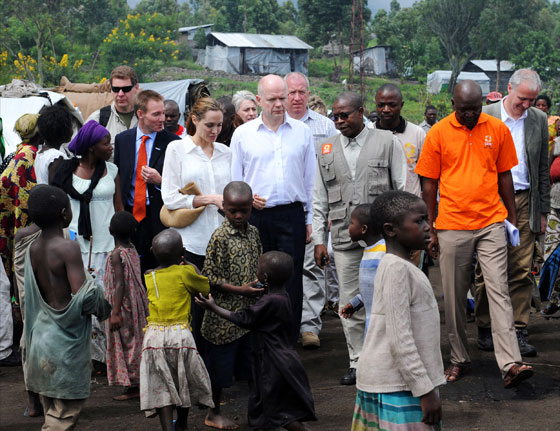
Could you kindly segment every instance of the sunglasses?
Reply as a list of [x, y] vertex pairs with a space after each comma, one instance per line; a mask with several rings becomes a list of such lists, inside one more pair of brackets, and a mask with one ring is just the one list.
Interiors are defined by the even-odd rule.
[[346, 120], [348, 119], [350, 115], [356, 111], [356, 109], [352, 111], [347, 113], [346, 112], [342, 112], [338, 114], [332, 114], [332, 117], [331, 117], [333, 121], [338, 121], [339, 119]]
[[111, 88], [112, 92], [117, 93], [118, 93], [122, 90], [125, 93], [127, 93], [131, 91], [134, 87], [134, 85], [131, 85], [127, 86], [121, 86], [123, 87], [111, 86]]

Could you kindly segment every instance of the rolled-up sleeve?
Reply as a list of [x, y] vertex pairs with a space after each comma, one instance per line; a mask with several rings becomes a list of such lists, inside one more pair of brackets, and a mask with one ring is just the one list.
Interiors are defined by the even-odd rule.
[[313, 193], [312, 206], [313, 210], [312, 219], [312, 239], [314, 244], [317, 245], [324, 244], [325, 233], [327, 229], [328, 215], [329, 211], [327, 190], [324, 184], [320, 169], [317, 160]]
[[304, 184], [306, 196], [305, 209], [307, 211], [306, 220], [306, 224], [312, 224], [313, 205], [313, 201], [315, 177], [316, 168], [317, 164], [316, 159], [316, 155], [311, 132], [309, 128], [307, 128], [304, 139], [306, 147], [304, 166]]
[[194, 195], [185, 195], [180, 193], [179, 190], [186, 185], [182, 183], [182, 176], [183, 164], [187, 163], [184, 154], [180, 154], [180, 146], [181, 141], [176, 141], [169, 144], [167, 148], [165, 158], [162, 175], [162, 182], [161, 189], [162, 199], [164, 204], [168, 210], [174, 210], [182, 208], [191, 209], [193, 208]]
[[235, 130], [233, 134], [231, 140], [230, 146], [232, 159], [231, 162], [231, 181], [244, 181], [243, 172], [243, 161], [241, 153], [241, 141], [240, 136], [241, 134], [239, 130]]

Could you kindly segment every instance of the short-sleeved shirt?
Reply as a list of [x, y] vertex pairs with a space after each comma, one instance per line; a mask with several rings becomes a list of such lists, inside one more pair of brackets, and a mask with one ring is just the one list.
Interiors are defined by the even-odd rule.
[[514, 143], [509, 130], [503, 122], [485, 113], [481, 113], [477, 125], [471, 130], [458, 122], [454, 112], [434, 125], [426, 137], [422, 152], [415, 171], [420, 176], [439, 180], [440, 200], [436, 228], [440, 230], [476, 230], [504, 220], [507, 216], [507, 211], [498, 194], [498, 174], [508, 171], [518, 163]]
[[[257, 276], [258, 259], [262, 253], [262, 246], [257, 228], [248, 224], [245, 232], [235, 229], [227, 219], [214, 232], [208, 244], [204, 265], [202, 272], [209, 280], [212, 295], [217, 305], [231, 311], [237, 311], [249, 307], [255, 303], [257, 299], [219, 290], [213, 287], [226, 283], [237, 286], [241, 286], [255, 280]], [[213, 344], [220, 345], [233, 342], [250, 331], [243, 329], [214, 313], [205, 313], [201, 331], [204, 338]]]

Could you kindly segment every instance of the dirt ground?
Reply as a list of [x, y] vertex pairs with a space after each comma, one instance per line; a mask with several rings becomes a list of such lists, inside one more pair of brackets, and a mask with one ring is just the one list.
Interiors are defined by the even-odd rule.
[[[530, 342], [538, 349], [538, 356], [527, 362], [533, 365], [536, 372], [534, 377], [514, 390], [505, 390], [492, 353], [482, 352], [476, 348], [476, 328], [474, 323], [469, 323], [468, 328], [472, 366], [471, 373], [458, 382], [441, 388], [441, 395], [443, 402], [443, 428], [448, 430], [483, 431], [535, 430], [550, 431], [560, 431], [560, 319], [546, 319], [532, 314], [530, 325]], [[338, 380], [348, 367], [346, 346], [338, 318], [333, 315], [325, 315], [321, 338], [322, 348], [314, 351], [299, 351], [311, 382], [318, 422], [311, 424], [314, 430], [329, 431], [350, 430], [356, 388], [340, 386]], [[111, 398], [121, 392], [120, 388], [107, 386], [106, 379], [94, 379], [92, 383], [92, 393], [83, 410], [77, 429], [85, 431], [101, 430], [114, 431], [139, 431], [159, 429], [159, 421], [155, 419], [146, 419], [140, 411], [138, 401], [115, 402]], [[0, 430], [27, 431], [40, 429], [42, 418], [29, 419], [23, 416], [25, 405], [21, 367], [1, 368], [0, 381]], [[224, 413], [236, 419], [241, 431], [249, 430], [246, 420], [247, 388], [239, 383], [225, 392], [227, 398], [223, 408]], [[190, 415], [190, 429], [198, 431], [211, 429], [203, 425], [204, 411], [193, 408]], [[442, 309], [441, 292], [437, 268], [431, 268], [430, 277]], [[442, 316], [441, 337], [444, 361], [448, 361], [449, 351]]]

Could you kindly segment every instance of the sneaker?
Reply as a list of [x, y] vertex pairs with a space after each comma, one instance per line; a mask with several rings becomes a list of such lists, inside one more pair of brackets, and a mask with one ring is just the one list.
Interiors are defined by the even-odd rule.
[[306, 349], [316, 349], [320, 347], [320, 341], [319, 336], [311, 332], [305, 332], [301, 334], [301, 343], [303, 348]]
[[517, 337], [521, 356], [529, 357], [533, 357], [537, 356], [537, 352], [535, 348], [535, 347], [528, 343], [526, 334], [521, 330], [517, 330]]
[[479, 350], [488, 351], [493, 351], [494, 349], [493, 341], [491, 331], [489, 328], [478, 327], [478, 336], [477, 345]]

